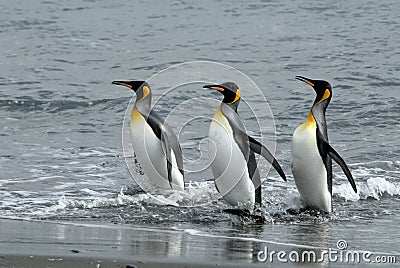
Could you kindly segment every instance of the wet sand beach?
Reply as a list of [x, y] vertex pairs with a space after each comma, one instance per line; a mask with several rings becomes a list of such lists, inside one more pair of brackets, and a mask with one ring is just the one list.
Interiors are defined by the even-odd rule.
[[[97, 267], [151, 268], [156, 267], [191, 267], [195, 268], [218, 267], [329, 267], [345, 267], [350, 264], [366, 265], [366, 261], [348, 262], [337, 259], [333, 261], [320, 254], [329, 248], [302, 244], [286, 243], [279, 239], [281, 226], [270, 226], [273, 232], [277, 232], [277, 236], [270, 235], [273, 240], [265, 240], [252, 236], [213, 235], [192, 229], [166, 228], [146, 228], [142, 226], [132, 226], [116, 224], [88, 224], [84, 223], [14, 220], [2, 219], [0, 223], [1, 232], [0, 241], [0, 267]], [[298, 262], [287, 259], [290, 252], [295, 252], [301, 256], [307, 252], [315, 252], [316, 256], [315, 261], [307, 258]], [[285, 261], [279, 261], [277, 254], [280, 250], [286, 252]], [[370, 260], [374, 260], [374, 256], [390, 255], [374, 252]], [[378, 267], [382, 264], [371, 262], [367, 266]], [[387, 263], [385, 267], [392, 267], [396, 263]], [[272, 259], [267, 259], [270, 255], [274, 254]], [[305, 228], [301, 231], [307, 232]], [[332, 249], [337, 252], [337, 248]]]
[[[191, 246], [195, 244], [190, 240], [204, 240], [204, 238], [198, 237], [182, 231], [161, 230], [120, 226], [71, 223], [61, 223], [41, 221], [7, 220], [2, 219], [0, 223], [1, 232], [0, 239], [0, 267], [117, 267], [136, 268], [169, 267], [246, 267], [252, 259], [233, 261], [226, 258], [221, 250], [216, 249], [214, 254], [205, 255], [196, 247]], [[207, 242], [210, 249], [217, 246], [219, 242], [209, 238]], [[263, 265], [259, 267], [269, 267]]]

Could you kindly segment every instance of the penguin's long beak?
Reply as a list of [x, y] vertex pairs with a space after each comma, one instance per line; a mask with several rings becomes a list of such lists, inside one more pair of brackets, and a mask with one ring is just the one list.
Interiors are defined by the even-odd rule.
[[112, 84], [119, 85], [127, 87], [131, 89], [133, 88], [131, 84], [129, 82], [123, 81], [113, 81]]
[[219, 85], [206, 85], [202, 87], [204, 88], [208, 88], [219, 91], [220, 92], [224, 92], [225, 88]]
[[314, 87], [314, 83], [313, 80], [302, 76], [296, 76], [295, 79], [299, 80], [306, 83], [311, 86]]

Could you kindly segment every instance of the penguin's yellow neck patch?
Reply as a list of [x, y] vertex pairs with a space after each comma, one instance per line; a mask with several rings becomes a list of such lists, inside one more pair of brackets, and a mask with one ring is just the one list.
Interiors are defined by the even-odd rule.
[[220, 105], [217, 110], [214, 116], [215, 117], [224, 117], [224, 115], [222, 113], [221, 109], [221, 105]]
[[304, 127], [316, 127], [316, 122], [313, 115], [311, 109], [306, 120], [302, 125]]
[[226, 120], [225, 116], [223, 114], [221, 109], [221, 105], [220, 105], [214, 115], [214, 117], [211, 123], [216, 123], [221, 124], [220, 120], [221, 121], [222, 121]]
[[[302, 126], [305, 127], [316, 127], [316, 122], [314, 117], [312, 113], [312, 109], [310, 109], [310, 111], [308, 115], [307, 119], [303, 124]], [[331, 95], [330, 91], [327, 89], [326, 89], [322, 98], [317, 102], [314, 105], [318, 104], [329, 98]]]
[[137, 107], [133, 107], [131, 114], [131, 119], [133, 120], [138, 119], [142, 117], [143, 117], [136, 108]]
[[230, 128], [229, 123], [227, 119], [222, 112], [221, 107], [223, 105], [220, 105], [217, 110], [211, 122], [210, 126], [216, 126], [224, 128], [227, 133], [232, 133], [231, 126]]
[[240, 93], [240, 89], [237, 89], [235, 99], [231, 102], [226, 104], [232, 104], [236, 102], [240, 99], [241, 95]]

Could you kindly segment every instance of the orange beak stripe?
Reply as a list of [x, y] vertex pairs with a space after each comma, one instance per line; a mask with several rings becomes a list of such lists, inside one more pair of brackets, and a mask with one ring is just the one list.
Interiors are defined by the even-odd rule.
[[211, 89], [216, 90], [220, 92], [223, 92], [224, 90], [224, 88], [220, 87], [212, 86], [214, 87], [210, 87]]
[[124, 84], [126, 83], [120, 85], [130, 88], [131, 90], [132, 88], [133, 87], [129, 84]]
[[308, 81], [304, 81], [304, 82], [313, 87], [314, 87], [314, 84], [312, 82]]

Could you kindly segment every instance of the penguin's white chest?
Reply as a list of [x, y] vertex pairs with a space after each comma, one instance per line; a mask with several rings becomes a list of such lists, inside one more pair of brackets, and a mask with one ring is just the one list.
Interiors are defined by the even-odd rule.
[[209, 156], [212, 162], [211, 166], [215, 180], [215, 184], [225, 201], [234, 206], [244, 209], [253, 210], [255, 201], [254, 185], [253, 184], [249, 177], [246, 159], [234, 139], [232, 130], [228, 121], [219, 110], [218, 110], [213, 120], [210, 125], [209, 132]]
[[316, 132], [316, 126], [304, 124], [296, 128], [292, 138], [291, 161], [292, 170], [296, 185], [303, 200], [306, 204], [327, 212], [331, 212], [331, 194], [329, 193], [327, 179], [327, 172], [321, 156], [320, 156], [317, 145]]
[[[166, 157], [162, 147], [160, 139], [156, 136], [151, 128], [140, 113], [136, 111], [133, 111], [130, 125], [132, 145], [136, 156], [144, 172], [152, 184], [157, 187], [166, 190], [171, 189], [171, 186], [168, 180], [167, 163]], [[180, 190], [184, 189], [183, 177], [177, 166], [173, 150], [171, 153], [172, 165], [172, 189]]]

